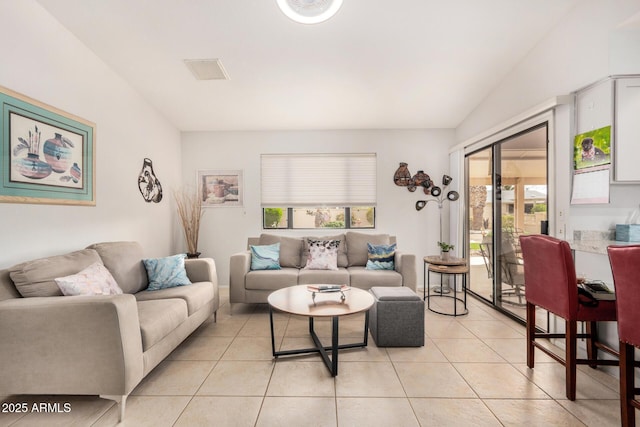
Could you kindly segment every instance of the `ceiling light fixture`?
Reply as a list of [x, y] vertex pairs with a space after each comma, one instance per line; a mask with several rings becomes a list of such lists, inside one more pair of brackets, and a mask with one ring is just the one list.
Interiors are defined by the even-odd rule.
[[323, 22], [329, 19], [336, 14], [342, 5], [343, 0], [276, 0], [279, 7], [285, 15], [296, 22], [306, 24], [314, 24]]

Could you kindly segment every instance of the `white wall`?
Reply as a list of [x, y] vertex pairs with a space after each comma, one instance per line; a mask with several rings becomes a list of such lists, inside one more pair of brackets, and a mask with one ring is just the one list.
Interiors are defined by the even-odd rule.
[[144, 202], [137, 188], [137, 177], [145, 157], [151, 158], [163, 186], [170, 187], [180, 181], [180, 133], [154, 110], [132, 89], [33, 0], [0, 1], [0, 39], [3, 45], [2, 64], [0, 68], [0, 85], [96, 123], [97, 127], [96, 152], [96, 184], [97, 206], [90, 207], [0, 203], [0, 268], [34, 258], [82, 248], [93, 242], [115, 240], [137, 240], [143, 244], [149, 256], [168, 255], [173, 249], [172, 239], [174, 219], [171, 196], [166, 190], [165, 199], [157, 205]]
[[[426, 198], [422, 192], [411, 193], [405, 188], [396, 186], [393, 182], [393, 175], [401, 162], [407, 162], [413, 175], [421, 168], [439, 183], [443, 174], [448, 172], [448, 147], [454, 140], [453, 130], [378, 130], [344, 131], [330, 131], [207, 132], [191, 132], [182, 134], [182, 166], [184, 182], [195, 186], [197, 169], [242, 169], [244, 173], [244, 208], [208, 208], [202, 220], [199, 250], [206, 256], [212, 256], [216, 261], [221, 285], [228, 285], [229, 258], [231, 254], [246, 249], [247, 237], [256, 236], [263, 232], [260, 202], [260, 153], [293, 153], [376, 152], [378, 157], [378, 205], [376, 212], [376, 231], [397, 235], [400, 250], [417, 255], [418, 284], [422, 284], [422, 256], [438, 253], [436, 243], [439, 238], [438, 208], [431, 203], [419, 213], [414, 209], [415, 201]], [[293, 235], [320, 235], [323, 231], [305, 230], [284, 230], [277, 233]], [[448, 212], [446, 206], [443, 213], [444, 229], [448, 229]]]

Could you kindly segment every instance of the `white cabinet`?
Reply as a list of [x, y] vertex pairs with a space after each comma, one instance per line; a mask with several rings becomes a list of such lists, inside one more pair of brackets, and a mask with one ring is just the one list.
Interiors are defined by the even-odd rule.
[[580, 134], [588, 132], [604, 127], [612, 125], [613, 109], [613, 83], [611, 79], [606, 79], [576, 93], [576, 108], [577, 112], [576, 119], [576, 134]]
[[626, 77], [615, 79], [614, 125], [613, 148], [613, 181], [621, 183], [630, 182], [640, 183], [640, 77]]

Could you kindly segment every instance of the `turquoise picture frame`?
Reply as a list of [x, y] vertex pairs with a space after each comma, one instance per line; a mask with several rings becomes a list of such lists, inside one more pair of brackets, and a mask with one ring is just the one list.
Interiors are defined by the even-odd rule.
[[96, 206], [95, 187], [95, 154], [96, 124], [0, 86], [0, 107], [1, 111], [0, 124], [0, 203], [26, 203], [92, 206]]

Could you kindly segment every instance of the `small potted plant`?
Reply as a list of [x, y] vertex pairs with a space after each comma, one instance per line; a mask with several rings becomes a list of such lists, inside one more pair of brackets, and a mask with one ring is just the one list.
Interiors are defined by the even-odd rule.
[[449, 260], [450, 256], [449, 252], [454, 249], [454, 245], [446, 243], [447, 242], [438, 241], [438, 246], [440, 247], [441, 251], [441, 259], [444, 260]]

